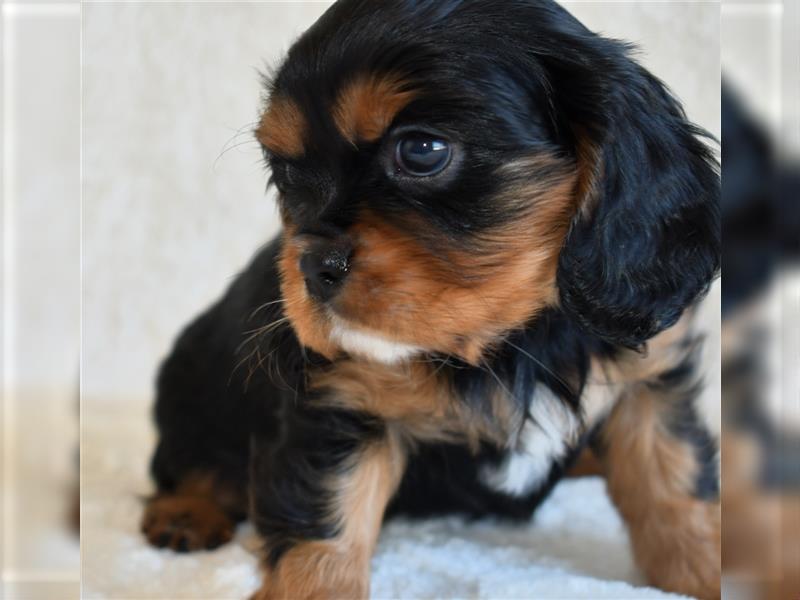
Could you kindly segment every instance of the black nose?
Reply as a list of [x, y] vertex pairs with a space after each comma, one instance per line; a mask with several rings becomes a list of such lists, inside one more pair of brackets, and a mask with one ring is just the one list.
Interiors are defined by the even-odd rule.
[[300, 268], [305, 278], [305, 282], [309, 293], [313, 297], [324, 302], [333, 298], [338, 292], [350, 269], [350, 261], [352, 253], [352, 247], [348, 242], [341, 240], [334, 240], [322, 239], [312, 242], [300, 260]]

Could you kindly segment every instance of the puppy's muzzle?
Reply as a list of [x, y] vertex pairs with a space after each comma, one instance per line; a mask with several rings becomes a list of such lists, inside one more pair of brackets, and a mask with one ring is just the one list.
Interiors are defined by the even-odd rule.
[[344, 282], [350, 270], [353, 250], [351, 242], [344, 238], [328, 238], [315, 236], [308, 244], [300, 260], [300, 269], [303, 274], [308, 293], [314, 298], [322, 302], [327, 302], [333, 299], [341, 289]]

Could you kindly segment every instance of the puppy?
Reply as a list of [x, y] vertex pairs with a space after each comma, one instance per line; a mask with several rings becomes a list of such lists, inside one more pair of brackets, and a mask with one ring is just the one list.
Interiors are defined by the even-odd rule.
[[259, 252], [220, 300], [186, 328], [160, 370], [155, 414], [160, 437], [151, 468], [158, 490], [146, 508], [142, 529], [151, 543], [183, 552], [216, 546], [230, 540], [235, 522], [249, 515], [263, 538], [264, 585], [253, 598], [367, 598], [369, 591], [369, 562], [384, 517], [397, 514], [420, 516], [447, 513], [527, 519], [585, 445], [591, 444], [602, 460], [610, 494], [629, 527], [636, 560], [654, 586], [708, 599], [719, 595], [719, 526], [717, 450], [695, 409], [698, 338], [690, 327], [691, 311], [720, 268], [719, 177], [714, 158], [665, 86], [630, 58], [628, 46], [596, 36], [551, 0], [339, 0], [296, 42], [267, 85], [265, 108], [256, 132], [278, 193], [283, 233]]

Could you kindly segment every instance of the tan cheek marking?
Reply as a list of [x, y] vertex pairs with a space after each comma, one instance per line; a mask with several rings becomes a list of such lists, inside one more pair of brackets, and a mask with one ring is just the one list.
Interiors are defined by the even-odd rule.
[[[559, 253], [576, 208], [574, 175], [564, 175], [556, 179], [512, 187], [506, 191], [508, 205], [518, 205], [520, 216], [509, 224], [491, 231], [475, 243], [487, 248], [482, 252], [451, 250], [437, 255], [428, 250], [418, 238], [431, 226], [420, 218], [407, 233], [375, 213], [364, 211], [349, 233], [357, 245], [352, 269], [345, 286], [332, 305], [336, 313], [359, 329], [378, 334], [385, 339], [457, 356], [472, 364], [479, 364], [492, 345], [509, 331], [524, 324], [540, 310], [557, 302], [555, 279]], [[300, 249], [292, 242], [293, 231], [288, 226], [284, 237], [286, 241], [281, 260], [282, 286], [286, 311], [303, 343], [331, 359], [339, 350], [330, 339], [331, 325], [328, 315], [308, 297], [298, 266]], [[547, 158], [534, 157], [526, 162], [510, 166], [526, 176], [543, 166], [536, 163]], [[520, 174], [506, 173], [511, 181]]]
[[359, 78], [345, 85], [339, 94], [333, 112], [334, 121], [339, 131], [345, 139], [354, 144], [359, 141], [374, 142], [382, 136], [394, 118], [414, 97], [414, 93], [406, 89], [400, 79], [389, 76], [370, 76]]
[[389, 431], [386, 438], [369, 446], [356, 456], [345, 473], [334, 478], [330, 483], [336, 498], [331, 510], [340, 527], [340, 533], [334, 539], [301, 543], [288, 551], [275, 568], [266, 572], [263, 587], [253, 596], [253, 600], [346, 598], [356, 600], [367, 599], [369, 595], [370, 560], [379, 534], [385, 508], [400, 482], [405, 465], [405, 453], [398, 439]]
[[304, 153], [304, 141], [308, 129], [305, 117], [294, 101], [281, 97], [271, 98], [269, 105], [262, 116], [256, 135], [258, 141], [276, 155], [287, 158], [300, 158]]
[[523, 187], [508, 193], [529, 211], [505, 227], [496, 229], [479, 242], [492, 250], [481, 253], [452, 250], [444, 256], [432, 254], [416, 239], [375, 214], [365, 213], [353, 229], [353, 236], [358, 242], [354, 267], [347, 285], [336, 302], [336, 309], [342, 316], [397, 340], [458, 356], [476, 365], [489, 346], [509, 330], [522, 325], [540, 309], [557, 301], [555, 278], [559, 253], [575, 210], [574, 178], [568, 177], [545, 190]]

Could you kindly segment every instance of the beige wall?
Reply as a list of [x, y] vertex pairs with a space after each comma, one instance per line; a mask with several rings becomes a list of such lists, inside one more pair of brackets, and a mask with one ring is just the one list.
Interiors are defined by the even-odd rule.
[[[258, 67], [275, 62], [291, 41], [327, 7], [326, 2], [214, 3], [85, 4], [83, 11], [83, 114], [84, 136], [83, 257], [84, 295], [83, 353], [84, 417], [127, 401], [141, 407], [150, 402], [153, 373], [179, 327], [217, 296], [254, 251], [278, 229], [273, 202], [263, 194], [266, 180], [258, 148], [246, 135], [259, 110]], [[594, 30], [640, 44], [642, 62], [666, 81], [684, 102], [692, 119], [719, 135], [719, 5], [715, 3], [673, 2], [565, 2], [565, 6]]]

